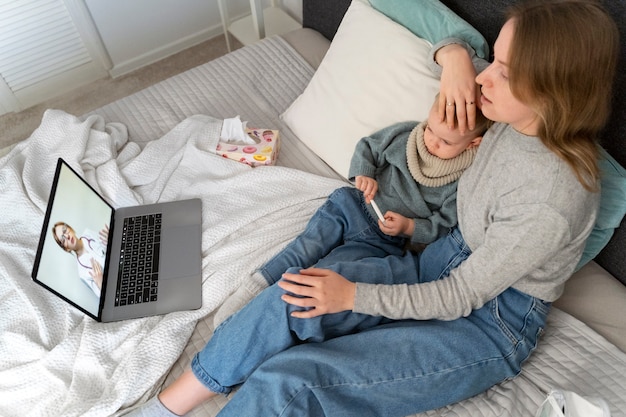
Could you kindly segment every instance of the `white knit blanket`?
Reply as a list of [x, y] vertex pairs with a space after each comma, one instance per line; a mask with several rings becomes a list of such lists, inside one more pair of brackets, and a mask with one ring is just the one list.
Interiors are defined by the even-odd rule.
[[[161, 139], [151, 142], [142, 151], [136, 144], [128, 142], [125, 125], [105, 123], [101, 116], [90, 116], [84, 121], [60, 111], [48, 110], [34, 134], [0, 160], [0, 376], [0, 416], [107, 416], [153, 394], [158, 384], [184, 348], [197, 320], [212, 312], [250, 273], [301, 231], [310, 217], [331, 191], [345, 183], [282, 167], [252, 167], [214, 155], [208, 150], [217, 137], [219, 121], [207, 116], [194, 116], [184, 120]], [[32, 282], [30, 277], [57, 157], [62, 157], [115, 206], [121, 206], [196, 197], [203, 200], [203, 306], [200, 310], [106, 324], [92, 320]]]

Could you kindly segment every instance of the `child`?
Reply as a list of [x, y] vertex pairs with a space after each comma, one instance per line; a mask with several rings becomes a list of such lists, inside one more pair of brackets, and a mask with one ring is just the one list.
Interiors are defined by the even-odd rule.
[[[305, 231], [251, 276], [225, 303], [215, 315], [216, 325], [236, 311], [267, 286], [277, 282], [289, 267], [306, 268], [315, 265], [320, 268], [337, 262], [352, 261], [368, 257], [380, 257], [403, 254], [408, 241], [412, 245], [428, 244], [447, 233], [457, 223], [456, 208], [456, 183], [461, 174], [472, 162], [478, 146], [490, 123], [478, 110], [474, 129], [461, 134], [458, 127], [452, 130], [438, 116], [438, 95], [430, 111], [426, 123], [404, 122], [395, 124], [362, 139], [357, 145], [351, 163], [349, 178], [355, 181], [356, 187], [344, 187], [334, 191], [306, 225]], [[375, 196], [380, 206], [387, 209], [384, 222], [378, 220], [374, 209], [369, 204]]]
[[[385, 234], [393, 236], [401, 235], [410, 237], [412, 243], [428, 244], [447, 232], [450, 227], [456, 225], [456, 182], [462, 173], [472, 162], [483, 133], [489, 126], [488, 120], [478, 113], [476, 128], [461, 134], [457, 128], [451, 130], [438, 118], [438, 97], [432, 106], [427, 122], [416, 125], [412, 122], [398, 123], [361, 140], [357, 145], [350, 167], [350, 177], [355, 180], [356, 188], [363, 192], [367, 204], [378, 194], [377, 201], [380, 206], [391, 208], [398, 212], [388, 211], [385, 215], [385, 221], [378, 224]], [[374, 209], [370, 206], [369, 213], [375, 215]], [[377, 184], [382, 184], [380, 191]]]

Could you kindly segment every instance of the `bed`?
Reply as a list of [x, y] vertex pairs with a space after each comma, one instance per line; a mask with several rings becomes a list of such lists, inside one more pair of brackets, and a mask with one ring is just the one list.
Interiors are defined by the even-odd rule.
[[[39, 128], [0, 159], [0, 183], [2, 188], [0, 238], [0, 416], [119, 416], [133, 406], [145, 401], [178, 376], [212, 335], [222, 304], [250, 274], [297, 235], [331, 191], [345, 184], [345, 163], [361, 133], [389, 124], [397, 117], [414, 119], [425, 110], [418, 105], [396, 114], [395, 107], [418, 101], [428, 103], [438, 84], [424, 67], [424, 57], [434, 37], [441, 36], [441, 25], [433, 25], [418, 37], [402, 15], [427, 25], [442, 12], [480, 48], [494, 44], [508, 1], [444, 0], [445, 7], [421, 8], [398, 14], [399, 1], [304, 0], [302, 29], [250, 45], [81, 116], [51, 109], [46, 112]], [[155, 317], [104, 324], [95, 321], [53, 297], [31, 281], [30, 274], [57, 157], [63, 157], [116, 206], [200, 196], [203, 204], [203, 304], [200, 309]], [[612, 116], [601, 140], [610, 157], [601, 215], [593, 248], [550, 313], [547, 333], [519, 376], [470, 399], [419, 416], [532, 416], [550, 389], [559, 388], [606, 400], [614, 417], [626, 415], [626, 232], [624, 224], [626, 137], [626, 44], [623, 39]], [[257, 127], [280, 130], [281, 146], [276, 166], [252, 167], [214, 154], [217, 139], [210, 128], [217, 121], [237, 115]], [[626, 1], [606, 1], [605, 5], [626, 37]], [[228, 399], [221, 396], [192, 411], [191, 416], [215, 416]], [[414, 94], [387, 105], [384, 95], [405, 95], [408, 88]], [[412, 73], [417, 78], [393, 76], [395, 70]]]

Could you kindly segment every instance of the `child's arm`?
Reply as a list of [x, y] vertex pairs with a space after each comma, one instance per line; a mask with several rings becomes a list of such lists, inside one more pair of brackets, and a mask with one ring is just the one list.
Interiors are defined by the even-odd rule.
[[348, 178], [352, 182], [358, 175], [367, 176], [372, 178], [376, 177], [378, 169], [388, 163], [386, 160], [386, 150], [398, 135], [406, 135], [414, 128], [417, 122], [408, 121], [394, 124], [361, 139], [356, 145], [351, 161]]

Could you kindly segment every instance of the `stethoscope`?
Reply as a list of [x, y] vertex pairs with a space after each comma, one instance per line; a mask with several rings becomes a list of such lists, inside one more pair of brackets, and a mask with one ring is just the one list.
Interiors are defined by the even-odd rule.
[[[91, 246], [91, 242], [96, 241], [93, 239], [85, 237], [81, 237], [80, 240], [84, 239], [86, 240], [90, 250], [93, 251], [94, 251], [93, 247]], [[90, 269], [90, 270], [94, 268], [93, 267], [85, 265], [80, 261], [80, 257], [78, 255], [77, 257], [77, 261], [83, 268]]]

